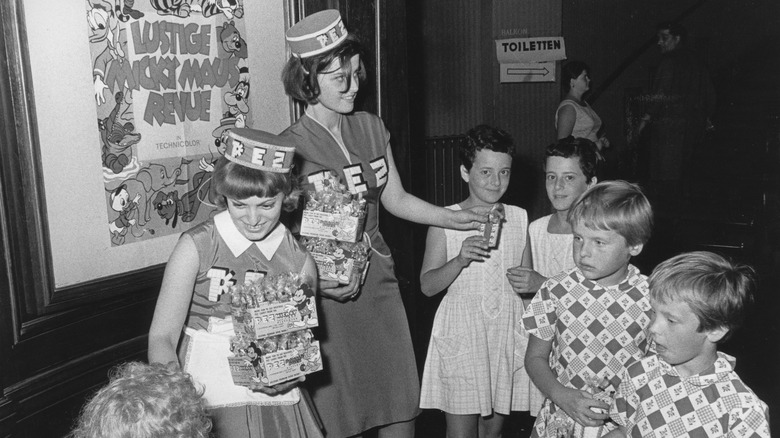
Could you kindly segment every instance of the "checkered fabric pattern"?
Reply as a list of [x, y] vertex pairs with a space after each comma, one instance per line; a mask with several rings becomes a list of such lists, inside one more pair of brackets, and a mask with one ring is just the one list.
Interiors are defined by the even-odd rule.
[[628, 367], [623, 378], [610, 413], [612, 419], [626, 429], [631, 437], [770, 437], [767, 405], [756, 396], [751, 389], [744, 384], [734, 370], [734, 357], [718, 352], [718, 358], [711, 369], [699, 375], [682, 378], [675, 369], [658, 356], [651, 355]]
[[[587, 390], [586, 381], [606, 379], [609, 383], [606, 391], [616, 391], [626, 365], [642, 358], [649, 348], [646, 331], [651, 321], [647, 279], [636, 267], [629, 265], [627, 278], [617, 285], [606, 288], [584, 277], [578, 268], [551, 277], [536, 294], [524, 315], [523, 324], [528, 333], [546, 341], [552, 341], [552, 351], [550, 357], [550, 366], [561, 385], [582, 390]], [[544, 436], [548, 418], [556, 409], [548, 398], [544, 404], [535, 424], [535, 436]]]
[[577, 268], [550, 278], [534, 297], [523, 319], [523, 323], [527, 332], [543, 340], [552, 341], [551, 368], [562, 385], [579, 389], [586, 389], [586, 381], [593, 377], [607, 378], [611, 385], [610, 390], [616, 390], [626, 364], [642, 358], [647, 350], [646, 329], [651, 322], [647, 280], [634, 266], [629, 265], [627, 278], [616, 286], [605, 288], [585, 278]]

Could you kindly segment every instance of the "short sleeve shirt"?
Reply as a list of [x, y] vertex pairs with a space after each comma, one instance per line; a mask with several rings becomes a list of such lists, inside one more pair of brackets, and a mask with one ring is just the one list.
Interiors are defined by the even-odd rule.
[[608, 391], [616, 391], [626, 365], [643, 357], [649, 347], [646, 332], [651, 320], [647, 278], [635, 267], [629, 264], [627, 277], [618, 285], [606, 287], [587, 279], [578, 268], [555, 275], [546, 281], [532, 300], [523, 317], [523, 324], [528, 333], [546, 341], [553, 341], [549, 364], [559, 382], [565, 386], [584, 390], [591, 379], [601, 380], [606, 379], [609, 383]]
[[611, 419], [626, 429], [629, 437], [770, 437], [767, 405], [756, 396], [751, 389], [744, 384], [734, 370], [734, 357], [718, 352], [718, 357], [713, 366], [701, 374], [684, 378], [670, 365], [657, 355], [651, 355], [629, 366], [621, 383], [610, 411]]

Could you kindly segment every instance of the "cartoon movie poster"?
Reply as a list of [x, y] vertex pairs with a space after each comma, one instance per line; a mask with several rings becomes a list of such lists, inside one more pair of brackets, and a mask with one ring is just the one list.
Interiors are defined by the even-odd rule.
[[241, 0], [86, 0], [86, 15], [93, 66], [94, 95], [97, 107], [103, 173], [109, 222], [105, 227], [114, 247], [183, 231], [214, 214], [214, 200], [210, 195], [211, 177], [216, 160], [224, 151], [226, 134], [231, 128], [245, 126], [251, 121], [248, 107], [249, 80], [243, 4]]

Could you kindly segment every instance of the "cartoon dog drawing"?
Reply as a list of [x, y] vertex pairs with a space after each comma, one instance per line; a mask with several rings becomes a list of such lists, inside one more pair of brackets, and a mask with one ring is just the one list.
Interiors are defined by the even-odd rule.
[[240, 80], [233, 91], [229, 91], [224, 94], [224, 101], [227, 105], [229, 115], [233, 117], [238, 117], [247, 114], [249, 111], [248, 99], [250, 86], [248, 81]]
[[234, 21], [224, 22], [219, 33], [219, 39], [223, 49], [229, 54], [230, 58], [234, 56], [245, 60], [248, 56], [248, 51], [246, 41], [242, 38], [240, 33], [236, 27]]
[[184, 213], [184, 204], [179, 198], [178, 191], [175, 190], [167, 193], [161, 191], [157, 192], [152, 202], [157, 212], [161, 218], [165, 220], [165, 224], [168, 225], [172, 222], [171, 227], [174, 228], [178, 225], [178, 217]]

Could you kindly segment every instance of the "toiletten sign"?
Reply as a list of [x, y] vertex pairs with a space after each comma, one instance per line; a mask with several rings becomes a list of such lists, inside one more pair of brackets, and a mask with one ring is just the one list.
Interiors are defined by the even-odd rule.
[[555, 78], [555, 61], [566, 59], [564, 37], [539, 37], [537, 38], [517, 38], [496, 40], [496, 48], [497, 58], [500, 64], [500, 79], [502, 83], [511, 82], [553, 82]]

